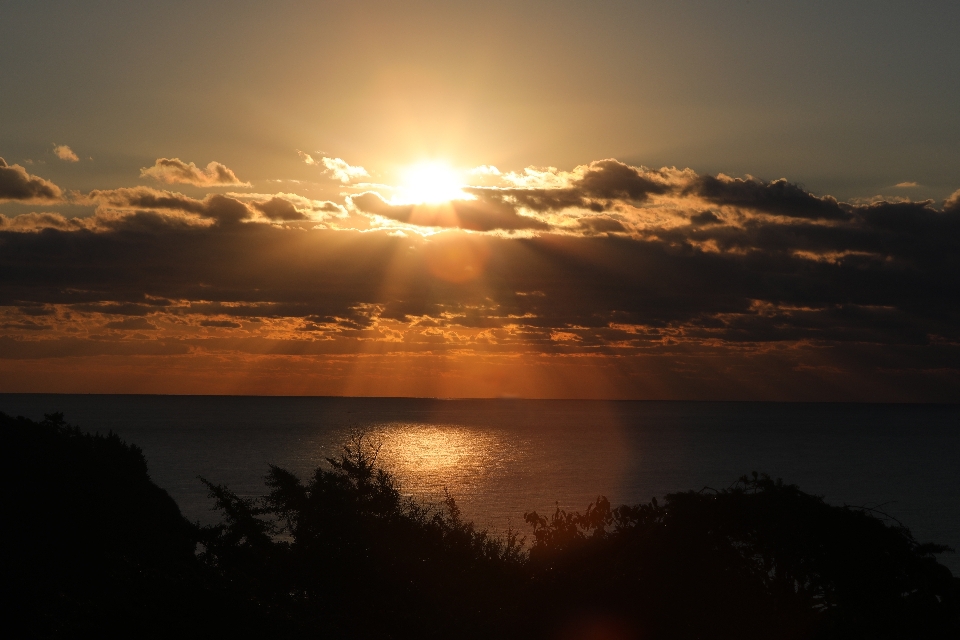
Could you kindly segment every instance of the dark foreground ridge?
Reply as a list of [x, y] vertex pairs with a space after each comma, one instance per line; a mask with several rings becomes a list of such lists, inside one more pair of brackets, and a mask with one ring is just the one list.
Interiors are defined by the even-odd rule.
[[793, 486], [755, 474], [722, 491], [674, 493], [659, 502], [613, 508], [602, 496], [582, 513], [525, 514], [532, 531], [526, 544], [514, 534], [496, 538], [464, 521], [453, 499], [431, 507], [401, 496], [395, 478], [377, 466], [376, 449], [359, 437], [305, 482], [285, 470], [272, 466], [266, 478], [268, 495], [248, 500], [204, 479], [222, 515], [222, 524], [203, 528], [186, 521], [169, 495], [150, 481], [142, 451], [112, 435], [88, 435], [66, 425], [58, 413], [39, 423], [0, 414], [7, 521], [3, 560], [10, 637], [59, 638], [468, 638], [655, 639], [960, 638], [960, 581], [934, 559], [945, 547], [918, 544], [906, 529], [863, 509], [831, 506]]

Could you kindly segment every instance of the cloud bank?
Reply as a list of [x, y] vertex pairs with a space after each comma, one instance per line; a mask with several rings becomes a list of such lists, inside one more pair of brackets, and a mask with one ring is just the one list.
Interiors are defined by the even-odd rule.
[[842, 203], [785, 181], [700, 175], [688, 170], [643, 168], [603, 159], [568, 172], [546, 169], [516, 174], [499, 187], [470, 187], [471, 198], [442, 205], [393, 205], [372, 191], [349, 198], [346, 209], [371, 223], [357, 230], [315, 225], [325, 215], [346, 216], [336, 203], [312, 201], [290, 194], [212, 194], [200, 199], [146, 187], [95, 191], [85, 196], [99, 210], [88, 222], [30, 213], [0, 221], [0, 361], [32, 362], [115, 357], [230, 359], [239, 370], [281, 357], [291, 367], [343, 367], [357, 372], [374, 362], [378, 384], [392, 385], [384, 371], [402, 372], [410, 381], [464, 380], [462, 389], [493, 393], [509, 380], [523, 393], [547, 395], [568, 374], [567, 392], [616, 397], [907, 400], [955, 399], [960, 391], [960, 190], [943, 202]]

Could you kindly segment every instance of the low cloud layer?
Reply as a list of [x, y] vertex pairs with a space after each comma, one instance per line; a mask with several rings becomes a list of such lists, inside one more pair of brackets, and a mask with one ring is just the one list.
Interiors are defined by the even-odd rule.
[[140, 169], [140, 177], [148, 177], [165, 184], [187, 184], [202, 187], [229, 186], [251, 186], [240, 180], [231, 169], [216, 161], [210, 162], [205, 169], [200, 169], [192, 162], [186, 163], [177, 158], [158, 158], [153, 166]]
[[[284, 222], [320, 219], [330, 214], [341, 215], [343, 208], [329, 201], [316, 201], [293, 194], [245, 194], [241, 193], [209, 194], [202, 199], [194, 198], [175, 192], [144, 187], [136, 187], [107, 190], [95, 190], [77, 198], [78, 202], [97, 205], [97, 213], [94, 217], [85, 219], [88, 223], [87, 228], [102, 227], [113, 228], [122, 224], [125, 218], [149, 212], [163, 217], [166, 224], [205, 226], [209, 224], [228, 225], [246, 222]], [[7, 221], [11, 225], [17, 222], [17, 218]], [[140, 215], [141, 221], [146, 216]]]
[[[83, 197], [98, 208], [95, 217], [75, 219], [37, 212], [0, 220], [0, 359], [113, 358], [125, 354], [156, 358], [299, 358], [388, 364], [429, 358], [512, 371], [549, 361], [559, 370], [604, 381], [621, 397], [731, 397], [781, 399], [948, 399], [960, 392], [960, 190], [945, 201], [848, 203], [810, 193], [789, 181], [699, 175], [686, 169], [645, 169], [605, 159], [567, 172], [545, 169], [504, 176], [501, 186], [468, 188], [471, 198], [442, 205], [394, 205], [373, 192], [351, 196], [345, 207], [289, 194], [213, 194], [200, 199], [146, 187], [95, 191]], [[348, 213], [371, 221], [357, 229], [316, 226], [328, 214], [346, 226]]]

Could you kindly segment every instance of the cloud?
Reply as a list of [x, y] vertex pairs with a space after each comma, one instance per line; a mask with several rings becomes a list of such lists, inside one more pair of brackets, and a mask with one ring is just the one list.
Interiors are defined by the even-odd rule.
[[501, 175], [504, 181], [517, 187], [526, 188], [562, 188], [568, 186], [573, 177], [572, 173], [562, 171], [555, 167], [538, 168], [534, 167], [526, 167], [522, 173], [510, 172]]
[[481, 165], [466, 171], [469, 175], [492, 176], [500, 176], [501, 174], [498, 168], [492, 165]]
[[137, 317], [120, 320], [107, 322], [104, 326], [104, 328], [120, 330], [154, 331], [158, 329], [156, 325], [146, 319]]
[[347, 214], [344, 206], [331, 201], [315, 200], [292, 193], [280, 192], [273, 194], [247, 193], [228, 193], [224, 195], [247, 204], [259, 212], [265, 217], [274, 221], [288, 221], [321, 219], [331, 217], [325, 214], [333, 214], [333, 217], [341, 217]]
[[579, 223], [582, 228], [590, 232], [597, 233], [613, 233], [624, 232], [628, 231], [621, 221], [605, 216], [587, 216], [580, 219]]
[[378, 194], [370, 191], [351, 197], [352, 205], [362, 212], [381, 216], [404, 223], [427, 227], [457, 228], [477, 231], [512, 230], [549, 230], [549, 225], [532, 217], [518, 214], [514, 207], [497, 200], [458, 200], [443, 204], [397, 205], [388, 203]]
[[722, 175], [716, 176], [700, 176], [687, 187], [687, 193], [692, 193], [713, 204], [737, 207], [770, 214], [810, 219], [843, 219], [849, 216], [833, 197], [827, 196], [821, 198], [807, 192], [797, 185], [782, 179], [769, 182], [764, 182], [751, 177], [744, 179]]
[[898, 183], [893, 187], [900, 188], [915, 188], [920, 186], [918, 182], [912, 181], [906, 181]]
[[0, 230], [19, 232], [36, 232], [45, 229], [74, 230], [95, 228], [96, 224], [94, 218], [66, 218], [61, 214], [53, 212], [45, 212], [41, 213], [31, 212], [10, 218], [0, 214]]
[[331, 201], [321, 201], [316, 204], [320, 205], [314, 210], [330, 213], [334, 213], [340, 215], [345, 215], [345, 210], [343, 206]]
[[68, 145], [54, 145], [53, 153], [61, 160], [71, 162], [78, 162], [79, 158]]
[[308, 219], [307, 215], [299, 210], [288, 200], [278, 197], [274, 197], [264, 202], [257, 202], [253, 203], [253, 207], [262, 213], [263, 215], [272, 220], [280, 220], [287, 221]]
[[148, 187], [134, 187], [109, 190], [93, 190], [85, 197], [86, 201], [100, 205], [101, 209], [110, 210], [133, 211], [141, 210], [168, 211], [190, 214], [211, 220], [221, 224], [237, 223], [252, 218], [255, 214], [250, 207], [238, 199], [218, 194], [209, 194], [201, 200], [178, 193], [153, 189]]
[[288, 193], [268, 194], [209, 194], [200, 200], [180, 193], [146, 187], [135, 187], [106, 190], [94, 190], [85, 195], [74, 197], [73, 203], [97, 205], [95, 216], [67, 218], [58, 213], [28, 213], [10, 218], [0, 215], [0, 229], [19, 232], [40, 231], [44, 229], [84, 229], [92, 231], [107, 230], [121, 226], [148, 225], [208, 226], [212, 224], [232, 224], [267, 220], [277, 222], [303, 221], [310, 220], [329, 214], [338, 217], [345, 215], [344, 207], [329, 201], [319, 201]]
[[361, 166], [351, 166], [343, 160], [339, 158], [333, 158], [323, 157], [320, 161], [326, 169], [326, 171], [336, 179], [343, 183], [348, 183], [356, 179], [369, 176], [368, 172]]
[[945, 213], [960, 213], [960, 190], [957, 190], [944, 202], [943, 209]]
[[239, 328], [243, 326], [238, 322], [227, 320], [202, 320], [199, 324], [204, 327], [227, 328]]
[[[86, 199], [99, 207], [96, 216], [81, 219], [34, 213], [0, 220], [0, 344], [3, 358], [53, 357], [82, 353], [142, 353], [144, 338], [102, 328], [144, 330], [112, 323], [138, 317], [161, 329], [151, 334], [153, 353], [293, 355], [318, 358], [409, 354], [466, 358], [574, 358], [601, 364], [610, 375], [646, 362], [658, 372], [635, 380], [681, 380], [685, 389], [720, 383], [771, 385], [784, 397], [803, 395], [801, 371], [836, 371], [829, 384], [863, 386], [858, 398], [950, 398], [960, 391], [960, 190], [937, 208], [933, 202], [840, 203], [783, 180], [703, 176], [673, 169], [649, 170], [604, 159], [555, 176], [554, 184], [471, 189], [475, 199], [430, 206], [392, 205], [374, 192], [350, 197], [349, 206], [385, 225], [365, 232], [285, 224], [232, 224], [239, 221], [298, 220], [334, 205], [289, 194], [213, 194], [201, 199], [147, 187], [94, 191]], [[438, 233], [394, 235], [388, 220], [446, 230]], [[39, 308], [57, 319], [49, 324], [37, 315]], [[920, 376], [930, 383], [904, 389]]]
[[62, 198], [61, 189], [51, 182], [37, 176], [28, 174], [24, 168], [17, 164], [9, 165], [0, 157], [0, 201], [18, 201], [28, 203], [44, 204], [59, 202]]
[[327, 174], [339, 181], [346, 184], [363, 177], [369, 177], [369, 174], [363, 166], [353, 166], [349, 164], [341, 158], [321, 157], [317, 160], [310, 155], [300, 150], [296, 150], [298, 154], [305, 163], [312, 166], [322, 166]]
[[153, 167], [141, 168], [140, 177], [149, 177], [166, 184], [188, 184], [203, 187], [226, 186], [250, 186], [250, 184], [240, 181], [233, 171], [221, 163], [214, 161], [209, 163], [205, 169], [200, 169], [192, 162], [188, 164], [177, 158], [158, 158]]
[[717, 216], [713, 211], [704, 211], [703, 212], [691, 215], [689, 220], [691, 224], [700, 226], [716, 224], [722, 224], [722, 219]]
[[298, 149], [297, 152], [306, 165], [316, 165], [317, 163], [315, 159], [311, 155], [304, 152]]
[[599, 212], [608, 210], [618, 202], [633, 204], [642, 203], [652, 195], [665, 194], [672, 189], [661, 173], [630, 166], [615, 160], [607, 159], [576, 168], [575, 172], [563, 173], [553, 169], [540, 172], [527, 168], [526, 179], [510, 178], [513, 183], [523, 185], [509, 188], [476, 187], [464, 189], [469, 193], [491, 199], [514, 202], [520, 207], [539, 213], [575, 208]]

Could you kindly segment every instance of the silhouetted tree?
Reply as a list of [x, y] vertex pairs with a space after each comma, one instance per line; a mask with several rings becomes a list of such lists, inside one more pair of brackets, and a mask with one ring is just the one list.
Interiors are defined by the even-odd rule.
[[318, 468], [306, 485], [288, 471], [271, 465], [266, 481], [271, 492], [258, 502], [241, 499], [222, 487], [206, 483], [226, 518], [222, 524], [204, 531], [205, 560], [235, 584], [243, 585], [263, 603], [310, 628], [321, 628], [349, 637], [450, 637], [451, 633], [463, 637], [485, 637], [504, 623], [502, 611], [512, 605], [509, 595], [518, 583], [524, 555], [517, 537], [495, 538], [463, 521], [455, 501], [449, 495], [443, 505], [431, 509], [401, 495], [394, 477], [376, 465], [377, 449], [358, 436], [337, 459], [328, 459], [329, 468]]
[[203, 480], [223, 520], [203, 529], [184, 520], [172, 499], [150, 480], [141, 450], [112, 435], [88, 435], [66, 425], [58, 413], [39, 423], [0, 414], [7, 525], [2, 557], [9, 604], [15, 612], [7, 626], [27, 638], [101, 637], [358, 638], [604, 638], [721, 639], [960, 638], [960, 581], [934, 559], [945, 547], [919, 544], [906, 529], [868, 509], [833, 506], [790, 485], [754, 473], [726, 489], [669, 494], [664, 500], [615, 508], [601, 496], [582, 513], [556, 509], [549, 517], [533, 512], [524, 516], [532, 531], [529, 547], [513, 533], [498, 538], [464, 520], [452, 496], [432, 507], [403, 496], [396, 478], [377, 464], [379, 448], [360, 435], [305, 481], [274, 465], [266, 475], [267, 494], [260, 498], [241, 498], [226, 487]]
[[548, 519], [534, 512], [525, 516], [534, 529], [529, 566], [554, 603], [564, 603], [560, 610], [615, 617], [644, 637], [683, 638], [960, 638], [959, 581], [933, 557], [946, 547], [918, 544], [904, 527], [887, 524], [867, 509], [833, 506], [790, 485], [754, 473], [725, 490], [670, 494], [664, 501], [614, 508], [601, 496], [584, 514], [557, 511]]

